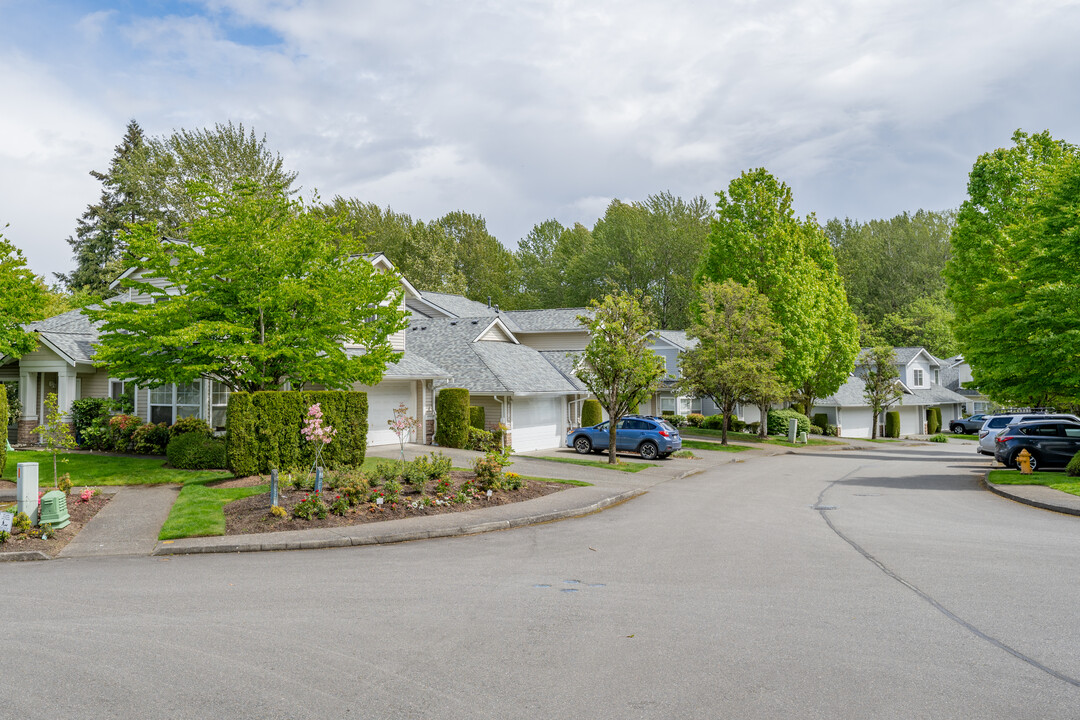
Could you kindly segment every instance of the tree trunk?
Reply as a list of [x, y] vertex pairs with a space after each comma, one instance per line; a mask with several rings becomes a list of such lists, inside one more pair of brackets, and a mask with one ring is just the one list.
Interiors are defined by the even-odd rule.
[[871, 439], [877, 439], [877, 429], [878, 425], [877, 423], [879, 414], [875, 410], [872, 415], [872, 435]]
[[608, 460], [608, 464], [617, 464], [616, 449], [616, 426], [617, 422], [615, 417], [609, 409], [609, 437]]
[[768, 410], [771, 403], [759, 403], [758, 407], [760, 416], [760, 422], [758, 436], [765, 439], [768, 435], [768, 429], [767, 425], [768, 419]]

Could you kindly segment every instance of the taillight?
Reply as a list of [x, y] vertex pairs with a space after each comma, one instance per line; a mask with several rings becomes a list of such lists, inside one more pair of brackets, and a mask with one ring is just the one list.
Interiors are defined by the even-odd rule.
[[1019, 436], [1004, 436], [1000, 435], [994, 438], [996, 443], [1002, 443], [1015, 438]]
[[668, 432], [664, 430], [660, 430], [659, 433], [662, 437], [669, 437], [669, 433]]
[[982, 430], [984, 431], [980, 431], [979, 437], [981, 439], [985, 437], [989, 434], [989, 430]]

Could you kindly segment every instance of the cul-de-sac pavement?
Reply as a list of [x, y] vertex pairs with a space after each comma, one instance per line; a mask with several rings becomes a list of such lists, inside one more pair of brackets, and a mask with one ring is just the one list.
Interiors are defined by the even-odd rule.
[[771, 456], [681, 461], [700, 472], [650, 476], [594, 470], [596, 487], [642, 486], [647, 493], [586, 517], [472, 535], [324, 550], [159, 556], [86, 557], [0, 565], [5, 641], [0, 715], [5, 717], [182, 718], [1080, 718], [1080, 518], [1015, 503], [986, 491], [980, 482], [989, 465], [967, 444], [865, 445], [843, 449], [813, 447]]

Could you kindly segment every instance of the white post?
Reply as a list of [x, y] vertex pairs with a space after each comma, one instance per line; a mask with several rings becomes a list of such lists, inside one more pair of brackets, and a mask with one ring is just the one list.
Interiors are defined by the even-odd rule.
[[28, 421], [36, 421], [38, 418], [37, 405], [37, 389], [38, 373], [20, 369], [20, 391], [22, 406], [22, 419]]
[[77, 377], [75, 368], [65, 365], [58, 373], [58, 407], [62, 415], [62, 420], [69, 423], [71, 419], [70, 414], [72, 404], [76, 398], [77, 384]]
[[38, 463], [34, 462], [17, 463], [17, 512], [25, 512], [29, 517], [32, 524], [37, 525], [39, 480], [38, 476]]

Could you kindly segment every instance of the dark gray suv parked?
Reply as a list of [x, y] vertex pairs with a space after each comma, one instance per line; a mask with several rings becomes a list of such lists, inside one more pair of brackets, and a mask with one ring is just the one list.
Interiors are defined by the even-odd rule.
[[950, 424], [950, 431], [955, 434], [973, 434], [977, 433], [985, 421], [990, 416], [985, 414], [976, 414], [971, 416], [952, 421]]

